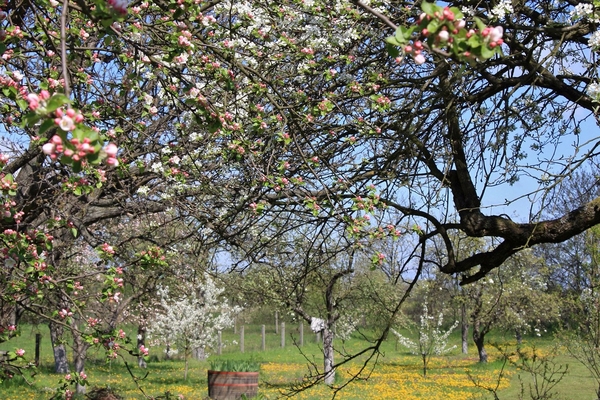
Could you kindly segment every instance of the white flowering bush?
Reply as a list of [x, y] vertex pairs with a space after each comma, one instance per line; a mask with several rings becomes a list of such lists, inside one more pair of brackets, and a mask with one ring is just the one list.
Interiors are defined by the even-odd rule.
[[214, 348], [217, 344], [218, 332], [233, 326], [235, 315], [242, 311], [240, 306], [231, 306], [222, 296], [224, 289], [217, 286], [213, 279], [205, 273], [203, 283], [196, 286], [192, 284], [183, 285], [182, 290], [178, 293], [174, 293], [167, 287], [159, 287], [158, 292], [161, 307], [163, 312], [157, 315], [150, 323], [148, 330], [148, 335], [167, 347], [169, 355], [182, 354], [185, 360], [185, 375], [183, 379], [187, 379], [188, 359], [194, 349], [205, 349]]
[[443, 355], [456, 348], [456, 345], [448, 347], [448, 339], [453, 330], [458, 326], [458, 320], [446, 331], [442, 330], [444, 315], [440, 312], [436, 322], [434, 316], [430, 315], [427, 305], [425, 303], [418, 327], [418, 335], [420, 339], [416, 342], [404, 336], [395, 330], [391, 329], [392, 333], [397, 337], [398, 342], [412, 353], [421, 356], [423, 364], [423, 375], [426, 376], [427, 372], [427, 368], [430, 360], [433, 355]]

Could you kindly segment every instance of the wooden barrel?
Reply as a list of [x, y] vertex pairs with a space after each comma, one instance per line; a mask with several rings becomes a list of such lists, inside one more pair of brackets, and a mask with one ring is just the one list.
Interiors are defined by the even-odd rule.
[[255, 397], [258, 393], [258, 386], [259, 372], [245, 372], [223, 371], [216, 371], [208, 370], [208, 393], [211, 400], [239, 400], [243, 394], [248, 398]]

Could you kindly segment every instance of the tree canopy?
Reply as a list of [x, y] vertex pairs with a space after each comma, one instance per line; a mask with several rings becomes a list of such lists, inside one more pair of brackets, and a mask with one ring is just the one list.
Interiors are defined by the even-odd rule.
[[[520, 250], [539, 244], [563, 242], [600, 222], [600, 199], [596, 198], [550, 217], [541, 212], [561, 194], [551, 189], [579, 170], [597, 170], [599, 84], [596, 51], [599, 46], [597, 3], [546, 0], [485, 2], [455, 1], [442, 8], [428, 3], [375, 0], [193, 1], [41, 0], [0, 3], [0, 102], [2, 142], [2, 198], [5, 211], [0, 236], [5, 244], [0, 291], [5, 302], [17, 302], [34, 310], [39, 293], [58, 284], [51, 269], [59, 264], [65, 248], [83, 239], [105, 256], [106, 230], [96, 227], [161, 213], [162, 227], [177, 226], [172, 242], [194, 238], [233, 249], [247, 261], [234, 265], [242, 268], [261, 260], [285, 233], [301, 228], [345, 238], [346, 248], [368, 248], [369, 241], [412, 234], [415, 245], [403, 263], [425, 264], [427, 243], [441, 238], [447, 256], [439, 271], [462, 276], [462, 283], [476, 282]], [[458, 230], [470, 237], [488, 237], [493, 247], [457, 258], [451, 238]], [[528, 216], [516, 208], [521, 198], [533, 202]], [[519, 212], [519, 219], [495, 212], [499, 206]], [[138, 240], [139, 233], [120, 232], [121, 242]], [[373, 260], [376, 269], [387, 255], [378, 251]], [[150, 264], [151, 253], [144, 253], [135, 262]], [[597, 181], [589, 179], [590, 192]], [[151, 243], [151, 231], [143, 235]]]

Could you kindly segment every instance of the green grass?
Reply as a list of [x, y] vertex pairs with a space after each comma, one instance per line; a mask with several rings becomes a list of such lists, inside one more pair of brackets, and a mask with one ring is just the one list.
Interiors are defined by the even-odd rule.
[[[147, 371], [140, 369], [132, 356], [127, 359], [137, 377], [148, 376], [139, 383], [147, 395], [156, 396], [169, 391], [174, 394], [183, 394], [186, 399], [201, 399], [207, 396], [207, 372], [211, 361], [228, 360], [262, 362], [260, 384], [261, 392], [269, 398], [276, 398], [279, 390], [284, 390], [307, 374], [310, 363], [322, 367], [321, 346], [315, 342], [315, 335], [305, 327], [303, 354], [293, 345], [290, 334], [298, 338], [297, 327], [287, 326], [286, 348], [280, 348], [280, 335], [275, 333], [273, 328], [267, 330], [266, 351], [261, 351], [260, 325], [247, 325], [245, 329], [245, 353], [240, 353], [238, 344], [232, 342], [240, 337], [231, 330], [223, 334], [225, 345], [222, 355], [212, 354], [207, 361], [191, 360], [188, 381], [183, 380], [183, 360], [165, 360], [161, 348], [151, 348], [152, 361], [148, 363]], [[493, 398], [483, 389], [474, 388], [467, 377], [468, 373], [479, 379], [480, 386], [494, 387], [503, 364], [498, 350], [488, 346], [492, 362], [484, 365], [478, 363], [474, 346], [470, 344], [470, 355], [464, 356], [457, 348], [447, 356], [433, 359], [427, 377], [422, 377], [420, 359], [401, 347], [396, 348], [394, 339], [384, 342], [381, 350], [383, 355], [369, 379], [353, 383], [337, 396], [342, 399], [364, 399], [365, 393], [379, 393], [378, 398], [429, 399]], [[44, 399], [51, 397], [51, 390], [62, 376], [53, 373], [53, 360], [47, 327], [39, 327], [42, 334], [41, 364], [34, 379], [15, 378], [0, 384], [0, 398], [5, 400]], [[103, 351], [90, 349], [86, 369], [91, 387], [110, 387], [127, 399], [143, 399], [122, 361], [105, 362]], [[556, 399], [593, 398], [596, 385], [586, 368], [561, 351], [554, 360], [557, 365], [568, 365], [568, 372], [555, 389]], [[497, 391], [500, 399], [517, 399], [523, 387], [526, 400], [534, 377], [509, 363], [504, 367], [509, 376], [502, 389]], [[25, 327], [20, 337], [0, 345], [1, 350], [24, 348], [29, 359], [33, 359], [36, 328]], [[530, 348], [533, 344], [543, 352], [549, 352], [555, 344], [551, 338], [526, 338], [524, 345]], [[322, 386], [305, 392], [297, 397], [304, 399], [318, 399], [330, 397], [332, 392]], [[365, 347], [366, 342], [356, 337], [343, 344], [336, 343], [337, 348], [352, 352]], [[359, 360], [338, 369], [338, 383], [359, 370]], [[511, 343], [510, 352], [515, 350], [514, 339], [496, 333], [489, 338], [492, 342]], [[460, 344], [456, 333], [450, 338], [453, 344]], [[336, 353], [336, 362], [343, 357]]]

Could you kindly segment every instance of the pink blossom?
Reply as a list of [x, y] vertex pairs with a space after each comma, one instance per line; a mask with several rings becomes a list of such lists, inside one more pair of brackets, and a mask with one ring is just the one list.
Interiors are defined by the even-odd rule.
[[18, 357], [23, 357], [25, 353], [25, 350], [23, 349], [17, 349], [19, 350], [15, 350], [17, 351], [15, 352]]
[[500, 25], [490, 29], [489, 32], [490, 41], [493, 42], [498, 42], [501, 38], [502, 40], [503, 33], [503, 29]]
[[39, 103], [40, 99], [38, 95], [34, 93], [31, 93], [27, 95], [27, 101], [28, 99], [30, 109], [34, 111], [39, 107]]
[[414, 60], [417, 65], [421, 65], [422, 64], [426, 61], [424, 56], [421, 54], [419, 54], [414, 57]]
[[449, 32], [445, 30], [443, 30], [438, 33], [438, 39], [442, 42], [447, 42], [449, 39]]
[[102, 251], [103, 251], [109, 254], [114, 254], [115, 252], [113, 248], [113, 247], [106, 243], [104, 243], [101, 247]]
[[67, 115], [63, 115], [59, 120], [57, 117], [59, 127], [64, 131], [71, 131], [75, 128], [75, 124], [72, 118]]
[[42, 146], [42, 150], [44, 154], [48, 155], [52, 155], [54, 154], [56, 150], [56, 146], [53, 143], [49, 142]]
[[84, 373], [83, 371], [79, 373], [80, 378], [84, 380], [87, 379], [87, 374], [86, 376], [85, 371]]
[[108, 157], [116, 157], [118, 151], [118, 147], [113, 143], [109, 143], [105, 148], [104, 150]]
[[139, 350], [141, 355], [142, 354], [143, 356], [147, 356], [149, 354], [149, 350], [144, 345], [140, 345]]

